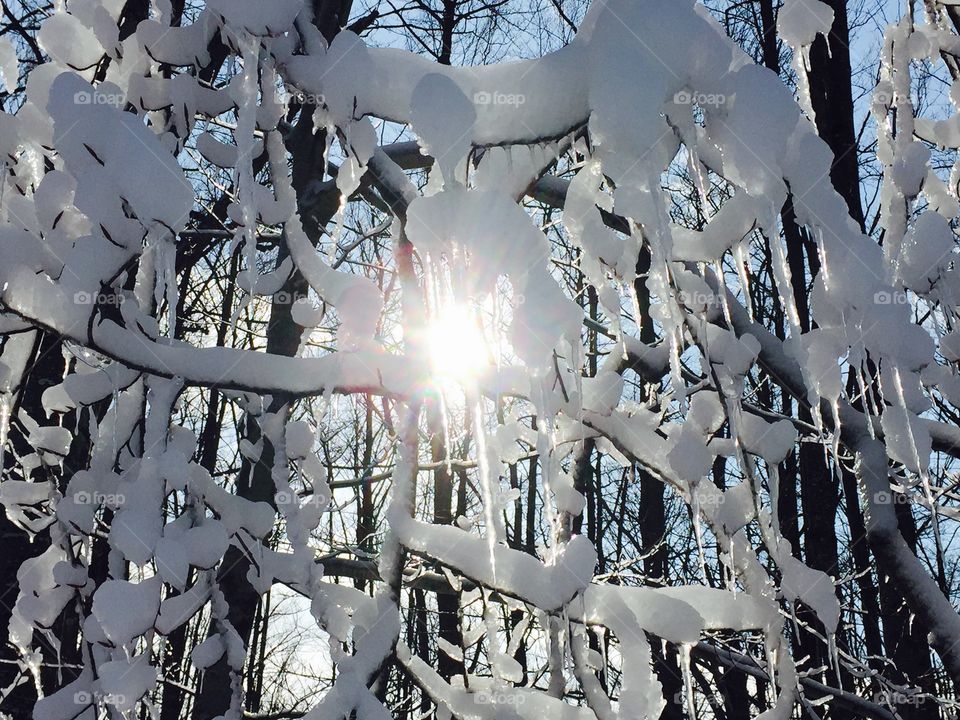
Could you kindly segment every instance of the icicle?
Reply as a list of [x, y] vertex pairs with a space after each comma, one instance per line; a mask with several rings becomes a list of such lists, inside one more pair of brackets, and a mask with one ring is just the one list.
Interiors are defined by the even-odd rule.
[[828, 634], [828, 656], [837, 679], [838, 687], [842, 687], [842, 680], [839, 654], [836, 642], [836, 634], [832, 632]]
[[[434, 262], [428, 257], [424, 265], [424, 281], [426, 289], [426, 312], [428, 318], [435, 318], [438, 314], [438, 307], [445, 301], [441, 299], [441, 290], [446, 302], [455, 302], [448, 279], [442, 288], [440, 287], [443, 274], [438, 272]], [[449, 449], [451, 445], [450, 421], [447, 393], [440, 388], [439, 396], [440, 416], [444, 445], [447, 450], [445, 454], [446, 470], [448, 474], [453, 474], [452, 455]]]
[[[238, 149], [238, 161], [234, 175], [237, 197], [241, 215], [231, 245], [231, 253], [242, 249], [246, 260], [246, 288], [241, 307], [245, 307], [255, 291], [258, 279], [256, 236], [257, 211], [255, 190], [256, 180], [253, 174], [253, 156], [255, 140], [258, 90], [258, 67], [260, 44], [258, 39], [252, 37], [245, 32], [241, 32], [240, 39], [243, 63], [242, 75], [235, 78], [231, 86], [231, 94], [238, 108], [235, 138]], [[235, 324], [240, 308], [230, 324]]]
[[8, 213], [5, 201], [6, 180], [8, 173], [8, 165], [5, 159], [0, 165], [0, 223], [6, 224]]
[[710, 206], [708, 192], [708, 185], [703, 166], [699, 159], [699, 155], [695, 145], [691, 145], [687, 149], [688, 170], [693, 180], [699, 196], [703, 213], [706, 215], [709, 211]]
[[797, 87], [798, 100], [805, 113], [807, 114], [811, 122], [816, 123], [816, 115], [812, 103], [809, 78], [810, 58], [810, 46], [805, 46], [794, 51], [791, 66], [798, 80]]
[[4, 467], [5, 453], [6, 444], [8, 439], [9, 427], [12, 409], [12, 394], [6, 389], [0, 392], [0, 468]]
[[[771, 233], [769, 235], [769, 244], [773, 257], [772, 265], [781, 299], [790, 327], [792, 339], [800, 338], [801, 333], [800, 320], [792, 283], [792, 276], [783, 246], [779, 238], [779, 233]], [[749, 298], [749, 292], [745, 291], [744, 296]]]
[[767, 633], [765, 633], [765, 641], [768, 670], [768, 674], [770, 681], [768, 688], [771, 705], [775, 705], [777, 696], [776, 687], [776, 672], [777, 668], [776, 651]]
[[771, 523], [775, 534], [778, 539], [782, 536], [780, 525], [778, 508], [779, 506], [779, 487], [780, 483], [779, 474], [779, 466], [775, 463], [767, 463], [768, 475], [768, 482], [771, 511]]
[[477, 442], [478, 465], [481, 481], [481, 485], [484, 495], [483, 500], [486, 538], [489, 547], [491, 567], [495, 568], [495, 548], [504, 534], [502, 519], [497, 503], [498, 489], [494, 485], [494, 478], [487, 454], [487, 446], [483, 422], [482, 401], [477, 397], [472, 401]]
[[162, 263], [163, 279], [166, 291], [167, 312], [168, 318], [168, 333], [170, 337], [176, 337], [177, 325], [177, 318], [176, 314], [179, 298], [179, 290], [176, 280], [176, 249], [169, 238], [165, 238], [163, 242], [164, 252], [164, 262]]
[[691, 645], [683, 644], [680, 649], [680, 656], [683, 680], [684, 682], [684, 697], [688, 716], [692, 719], [696, 717], [696, 710], [694, 700], [693, 680], [691, 666]]
[[[318, 108], [315, 118], [315, 127], [319, 127], [324, 126], [326, 135], [324, 139], [325, 143], [323, 155], [323, 166], [321, 170], [321, 181], [325, 182], [329, 179], [328, 171], [333, 141], [336, 133], [336, 129], [325, 112]], [[317, 118], [322, 112], [325, 123], [320, 123], [316, 122]]]
[[[336, 185], [339, 192], [339, 203], [335, 218], [336, 226], [330, 246], [330, 257], [331, 263], [336, 261], [335, 255], [336, 250], [341, 242], [348, 199], [359, 186], [365, 168], [351, 150], [349, 136], [345, 130], [344, 145], [348, 155], [339, 168], [336, 180]], [[329, 133], [328, 138], [333, 137]]]
[[[906, 424], [906, 430], [909, 440], [914, 462], [916, 462], [918, 473], [925, 497], [931, 513], [931, 521], [938, 557], [945, 557], [943, 540], [940, 525], [939, 507], [935, 497], [926, 463], [927, 458], [922, 458], [916, 439], [913, 426], [908, 420]], [[895, 366], [893, 372], [898, 404], [904, 411], [908, 419], [912, 413], [907, 406], [900, 369]]]
[[695, 485], [691, 489], [691, 512], [693, 519], [693, 524], [694, 534], [698, 552], [698, 557], [701, 576], [706, 583], [708, 581], [706, 569], [706, 564], [701, 523], [700, 518], [700, 507], [699, 498]]
[[560, 621], [555, 615], [548, 615], [546, 619], [549, 627], [549, 659], [548, 663], [550, 672], [548, 694], [556, 698], [562, 698], [565, 691], [566, 682], [564, 672], [564, 654]]
[[[735, 594], [737, 593], [735, 568], [736, 566], [736, 547], [732, 537], [728, 537], [729, 550], [728, 554], [729, 560], [729, 566], [727, 574], [727, 580], [726, 584], [729, 590]], [[705, 574], [705, 568], [703, 570]]]
[[[544, 507], [547, 517], [547, 523], [551, 530], [551, 536], [555, 538], [559, 529], [559, 519], [552, 501], [552, 482], [555, 468], [549, 429], [552, 424], [552, 417], [544, 417], [540, 412], [538, 407], [538, 424], [537, 451], [539, 455], [541, 464], [544, 500]], [[548, 563], [552, 562], [557, 548], [552, 546], [546, 549], [546, 559]]]
[[[732, 253], [735, 264], [742, 289], [742, 294], [745, 308], [751, 321], [755, 320], [752, 306], [752, 302], [750, 293], [749, 274], [747, 267], [747, 256], [745, 250], [749, 245], [749, 241], [742, 241], [734, 247]], [[722, 283], [722, 274], [720, 278]]]

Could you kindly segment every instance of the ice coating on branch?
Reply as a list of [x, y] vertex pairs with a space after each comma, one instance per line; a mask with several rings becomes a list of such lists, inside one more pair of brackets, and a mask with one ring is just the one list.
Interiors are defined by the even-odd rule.
[[[209, 161], [221, 168], [236, 168], [240, 151], [236, 146], [221, 142], [208, 132], [203, 132], [196, 140], [197, 150]], [[259, 156], [262, 151], [262, 141], [258, 140], [251, 149], [254, 156]]]
[[755, 226], [758, 218], [763, 217], [768, 209], [766, 202], [741, 191], [732, 198], [725, 202], [702, 231], [698, 231], [677, 227], [673, 232], [673, 260], [706, 261], [718, 259], [733, 246], [741, 241]]
[[34, 629], [50, 627], [73, 595], [72, 587], [58, 583], [55, 571], [59, 564], [66, 561], [66, 556], [60, 547], [50, 546], [41, 554], [24, 562], [17, 571], [17, 580], [19, 591], [11, 615], [9, 630], [9, 640], [25, 653], [31, 648]]
[[193, 665], [198, 669], [203, 670], [211, 666], [223, 655], [225, 648], [223, 638], [219, 633], [211, 636], [195, 647], [191, 654], [191, 660]]

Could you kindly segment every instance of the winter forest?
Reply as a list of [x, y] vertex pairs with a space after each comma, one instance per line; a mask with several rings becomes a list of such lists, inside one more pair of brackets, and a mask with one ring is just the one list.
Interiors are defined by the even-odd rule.
[[3, 0], [0, 29], [0, 705], [2, 720], [791, 720], [958, 720], [960, 707], [960, 1], [938, 0]]

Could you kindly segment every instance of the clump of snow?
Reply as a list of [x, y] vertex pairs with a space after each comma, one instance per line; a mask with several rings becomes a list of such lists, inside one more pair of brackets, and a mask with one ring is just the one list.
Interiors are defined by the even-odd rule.
[[17, 57], [15, 48], [9, 36], [0, 37], [0, 77], [2, 77], [4, 87], [8, 93], [13, 93], [16, 89], [19, 77], [18, 73], [19, 69], [19, 62]]
[[812, 44], [818, 34], [827, 37], [834, 21], [834, 11], [830, 6], [820, 0], [785, 0], [779, 11], [777, 22], [777, 32], [786, 43], [795, 48], [807, 47]]
[[308, 423], [304, 421], [293, 421], [286, 424], [284, 432], [285, 434], [285, 449], [288, 457], [297, 459], [305, 457], [312, 452], [314, 441], [314, 434], [312, 429]]
[[897, 269], [898, 275], [904, 286], [920, 294], [927, 293], [938, 280], [942, 272], [954, 258], [956, 243], [955, 237], [947, 220], [937, 212], [927, 211], [919, 217], [904, 239]]
[[[472, 128], [477, 116], [473, 99], [467, 97], [463, 90], [448, 76], [437, 73], [431, 73], [424, 76], [412, 90], [410, 115], [413, 128], [420, 138], [424, 151], [435, 157], [446, 184], [456, 182], [455, 169], [467, 155], [471, 147]], [[439, 106], [445, 109], [444, 114], [438, 114], [433, 109]]]
[[126, 645], [152, 628], [160, 607], [161, 582], [159, 577], [154, 577], [138, 583], [122, 580], [107, 580], [97, 590], [93, 598], [92, 612], [105, 636], [114, 646]]
[[241, 29], [253, 35], [262, 36], [278, 35], [289, 29], [297, 15], [303, 8], [303, 0], [271, 0], [271, 2], [238, 2], [234, 0], [207, 0], [207, 8], [223, 18], [226, 24], [232, 29]]

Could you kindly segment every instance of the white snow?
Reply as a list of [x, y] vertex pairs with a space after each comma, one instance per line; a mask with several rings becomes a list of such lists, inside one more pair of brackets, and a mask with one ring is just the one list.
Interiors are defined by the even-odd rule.
[[287, 30], [303, 7], [303, 0], [275, 0], [269, 3], [255, 2], [238, 2], [234, 0], [207, 0], [207, 8], [223, 18], [226, 25], [232, 29], [240, 29], [253, 35], [278, 35]]
[[159, 577], [154, 577], [138, 583], [122, 580], [108, 580], [99, 587], [94, 595], [92, 613], [102, 629], [104, 636], [115, 646], [126, 645], [152, 628], [159, 611], [161, 582]]
[[0, 76], [2, 76], [3, 84], [8, 93], [13, 93], [16, 89], [19, 77], [19, 62], [17, 57], [15, 48], [9, 36], [0, 37]]
[[834, 13], [831, 7], [820, 0], [785, 0], [779, 12], [777, 20], [777, 31], [784, 41], [795, 48], [805, 47], [811, 45], [818, 34], [827, 36], [833, 23]]

